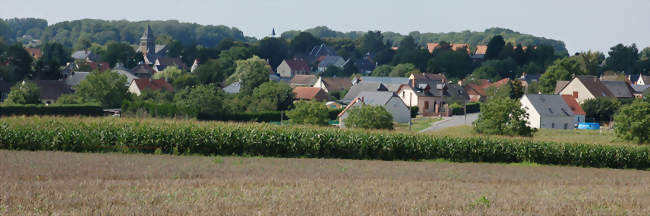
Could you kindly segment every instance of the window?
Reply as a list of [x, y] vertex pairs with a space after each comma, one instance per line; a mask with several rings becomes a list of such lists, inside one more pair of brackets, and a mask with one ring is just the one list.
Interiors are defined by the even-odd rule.
[[554, 127], [555, 125], [553, 122], [552, 124], [552, 128], [556, 128]]
[[430, 102], [426, 101], [424, 103], [424, 110], [427, 111], [428, 111], [429, 107], [429, 103]]
[[566, 123], [565, 122], [564, 127], [565, 130], [568, 129], [568, 123]]
[[553, 112], [551, 108], [549, 106], [548, 108], [549, 111], [552, 115]]

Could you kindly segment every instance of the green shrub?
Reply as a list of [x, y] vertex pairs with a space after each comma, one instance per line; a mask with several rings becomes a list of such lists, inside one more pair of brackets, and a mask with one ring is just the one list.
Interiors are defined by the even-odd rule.
[[230, 113], [219, 113], [213, 114], [203, 113], [199, 113], [197, 117], [198, 120], [226, 121], [245, 122], [275, 122], [283, 120], [288, 120], [288, 118], [285, 111], [265, 111], [261, 112], [252, 112]]
[[302, 101], [294, 103], [295, 109], [288, 111], [287, 115], [290, 119], [291, 123], [300, 124], [326, 125], [328, 125], [329, 116], [328, 113], [328, 109], [325, 104], [320, 102], [314, 101]]
[[0, 120], [0, 149], [68, 151], [79, 152], [131, 152], [176, 154], [193, 153], [208, 155], [245, 155], [279, 157], [299, 157], [396, 160], [424, 160], [443, 159], [462, 162], [497, 162], [508, 163], [519, 162], [596, 167], [650, 169], [650, 148], [646, 146], [617, 146], [586, 144], [565, 144], [518, 139], [508, 139], [477, 137], [462, 138], [454, 137], [439, 137], [380, 131], [342, 130], [334, 128], [275, 126], [268, 124], [254, 124], [203, 122], [180, 120], [140, 120], [124, 118], [7, 117]]
[[473, 122], [474, 130], [479, 133], [486, 134], [516, 136], [533, 136], [537, 129], [532, 128], [527, 125], [528, 114], [526, 112], [521, 106], [519, 100], [511, 99], [508, 97], [496, 97], [490, 99], [488, 102], [481, 105], [481, 112], [477, 120]]
[[387, 111], [384, 107], [381, 106], [364, 105], [352, 108], [348, 110], [348, 117], [343, 120], [345, 125], [351, 128], [374, 129], [393, 129], [393, 119], [392, 114]]
[[29, 116], [34, 115], [44, 115], [67, 116], [74, 116], [78, 115], [83, 116], [103, 116], [103, 110], [101, 106], [95, 105], [51, 105], [47, 106], [40, 104], [38, 105], [12, 105], [0, 106], [0, 116], [14, 116], [25, 115]]
[[464, 113], [464, 106], [456, 103], [454, 103], [449, 106], [450, 110], [451, 108], [452, 115], [463, 115]]
[[480, 112], [480, 107], [481, 103], [477, 102], [473, 102], [471, 103], [467, 103], [466, 107], [467, 111], [467, 113], [475, 113]]
[[625, 140], [632, 141], [636, 140], [639, 143], [643, 143], [650, 142], [650, 103], [639, 100], [629, 105], [623, 106], [620, 111], [615, 117], [615, 130], [617, 137], [621, 138]]

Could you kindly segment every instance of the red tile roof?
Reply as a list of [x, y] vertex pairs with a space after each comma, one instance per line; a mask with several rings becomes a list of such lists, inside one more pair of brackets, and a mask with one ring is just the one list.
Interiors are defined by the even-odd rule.
[[486, 96], [485, 90], [490, 86], [491, 86], [491, 84], [488, 80], [484, 79], [481, 79], [476, 82], [478, 83], [468, 83], [465, 88], [466, 91], [471, 95], [475, 95]]
[[488, 47], [486, 46], [488, 45], [477, 45], [476, 48], [475, 54], [480, 54], [485, 55]]
[[491, 84], [491, 86], [497, 87], [501, 87], [511, 81], [510, 80], [509, 78], [505, 78], [503, 79], [502, 79], [498, 81]]
[[[470, 50], [469, 48], [469, 44], [461, 43], [459, 44], [450, 44], [452, 50], [455, 51], [462, 48], [466, 49], [468, 54], [469, 54]], [[427, 43], [427, 48], [430, 53], [434, 53], [432, 52], [439, 47], [439, 43]]]
[[155, 90], [159, 90], [163, 89], [172, 92], [174, 91], [173, 87], [167, 82], [165, 80], [161, 79], [134, 79], [133, 81], [140, 90], [149, 89]]
[[320, 101], [327, 100], [327, 95], [321, 88], [313, 87], [297, 87], [293, 89], [294, 96], [295, 94], [295, 99], [304, 100], [316, 100]]
[[349, 78], [331, 77], [324, 77], [323, 76], [322, 81], [329, 92], [343, 91], [348, 89], [352, 86], [352, 82]]
[[561, 95], [564, 100], [574, 113], [574, 115], [586, 115], [586, 113], [581, 107], [572, 95]]

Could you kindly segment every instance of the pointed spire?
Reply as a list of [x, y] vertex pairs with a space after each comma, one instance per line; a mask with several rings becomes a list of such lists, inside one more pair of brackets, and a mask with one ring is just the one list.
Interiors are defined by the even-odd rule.
[[147, 27], [144, 32], [142, 37], [141, 38], [141, 39], [145, 39], [152, 38], [154, 37], [153, 33], [149, 24], [148, 23]]
[[273, 27], [271, 35], [273, 37], [277, 36], [276, 35], [275, 30]]

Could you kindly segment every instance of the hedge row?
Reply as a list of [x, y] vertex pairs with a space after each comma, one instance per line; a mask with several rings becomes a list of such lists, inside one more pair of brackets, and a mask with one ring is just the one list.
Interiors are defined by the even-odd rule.
[[42, 105], [8, 105], [6, 106], [0, 106], [0, 116], [8, 116], [29, 115], [27, 116], [36, 115], [46, 115], [69, 116], [74, 116], [78, 115], [87, 116], [103, 116], [103, 110], [101, 106], [91, 105], [52, 105], [48, 106]]
[[110, 152], [117, 151], [150, 153], [158, 149], [166, 153], [186, 152], [191, 153], [229, 155], [254, 155], [278, 157], [301, 157], [400, 160], [414, 160], [443, 158], [454, 161], [493, 162], [519, 162], [526, 161], [544, 164], [573, 165], [578, 166], [646, 169], [650, 167], [649, 147], [593, 145], [587, 144], [564, 144], [518, 140], [483, 138], [478, 137], [472, 138], [439, 137], [386, 132], [347, 130], [327, 128], [293, 127], [274, 126], [267, 124], [248, 124], [184, 121], [116, 119], [112, 118], [64, 118], [42, 117], [10, 117], [0, 122], [0, 149], [73, 151], [78, 152]]
[[480, 103], [473, 102], [471, 103], [467, 103], [466, 106], [463, 104], [458, 104], [456, 103], [452, 104], [449, 106], [452, 112], [452, 115], [461, 115], [465, 114], [464, 111], [465, 107], [467, 109], [467, 113], [475, 113], [480, 112]]

